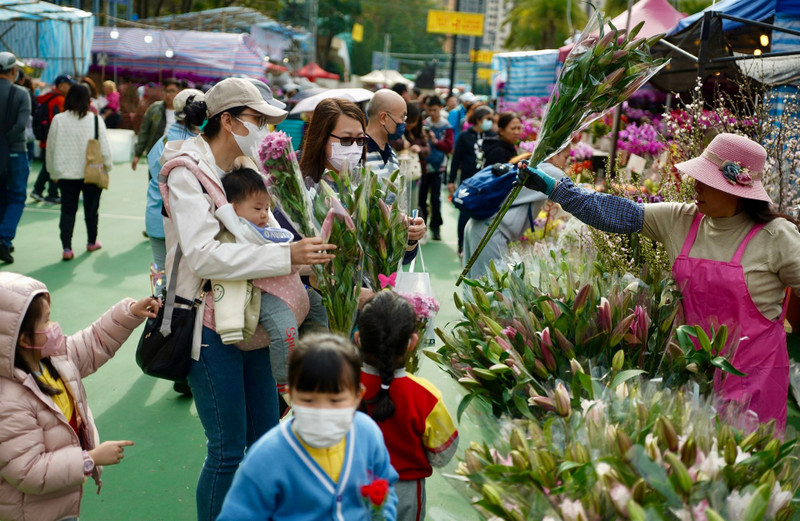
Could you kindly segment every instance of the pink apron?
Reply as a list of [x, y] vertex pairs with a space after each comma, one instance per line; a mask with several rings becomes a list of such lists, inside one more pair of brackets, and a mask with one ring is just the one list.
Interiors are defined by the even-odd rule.
[[730, 262], [715, 261], [704, 259], [689, 258], [703, 215], [698, 213], [694, 220], [681, 252], [673, 266], [673, 276], [683, 295], [682, 302], [686, 324], [707, 326], [709, 318], [716, 317], [719, 324], [726, 324], [732, 333], [740, 326], [741, 341], [731, 361], [736, 368], [745, 373], [747, 377], [740, 377], [726, 373], [721, 388], [717, 390], [724, 400], [742, 403], [757, 414], [760, 422], [766, 422], [774, 418], [780, 431], [784, 430], [786, 421], [789, 378], [789, 364], [784, 321], [786, 302], [778, 320], [773, 321], [766, 319], [753, 302], [747, 287], [741, 260], [743, 254], [750, 240], [764, 227], [764, 223], [755, 225], [742, 242]]

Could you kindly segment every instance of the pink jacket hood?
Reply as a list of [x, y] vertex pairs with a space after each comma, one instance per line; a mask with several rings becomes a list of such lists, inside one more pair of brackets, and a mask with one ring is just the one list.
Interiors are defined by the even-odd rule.
[[16, 347], [22, 321], [34, 297], [43, 293], [49, 295], [47, 288], [42, 282], [23, 275], [9, 272], [0, 272], [0, 377], [14, 380], [14, 363]]

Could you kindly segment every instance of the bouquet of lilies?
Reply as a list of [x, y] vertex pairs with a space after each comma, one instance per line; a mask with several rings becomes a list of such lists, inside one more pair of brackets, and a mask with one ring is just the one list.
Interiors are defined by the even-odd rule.
[[404, 298], [411, 304], [414, 309], [416, 317], [416, 331], [418, 335], [418, 341], [416, 346], [409, 356], [406, 363], [406, 369], [409, 373], [416, 374], [420, 366], [420, 354], [429, 336], [428, 331], [432, 326], [434, 317], [439, 310], [439, 303], [434, 297], [419, 293], [412, 294], [400, 292], [398, 294]]
[[398, 169], [392, 175], [384, 179], [367, 168], [362, 173], [359, 186], [364, 192], [366, 211], [363, 216], [361, 242], [364, 253], [364, 270], [371, 289], [376, 290], [381, 289], [380, 275], [389, 276], [397, 271], [399, 265], [405, 254], [408, 239], [407, 210], [404, 203], [407, 197], [407, 189]]
[[282, 131], [269, 133], [262, 142], [259, 151], [259, 157], [263, 173], [267, 176], [269, 189], [284, 214], [300, 234], [306, 237], [311, 237], [316, 235], [313, 216], [309, 194], [298, 163], [296, 152], [292, 149], [291, 138]]
[[[611, 108], [627, 99], [662, 67], [666, 64], [669, 60], [652, 58], [649, 49], [664, 36], [660, 35], [647, 39], [636, 39], [644, 21], [628, 31], [618, 29], [598, 11], [581, 34], [582, 35], [567, 57], [545, 113], [530, 161], [531, 165], [535, 166], [562, 150], [570, 141], [574, 133], [593, 122]], [[510, 192], [457, 281], [458, 285], [469, 271], [531, 174], [522, 168], [518, 185]]]
[[327, 264], [313, 266], [329, 321], [329, 327], [331, 331], [350, 336], [355, 323], [362, 278], [362, 251], [358, 241], [359, 231], [353, 218], [340, 201], [339, 196], [327, 182], [323, 181], [319, 185], [319, 189], [313, 201], [315, 219], [320, 223], [320, 235], [324, 242], [334, 244], [338, 247], [333, 260]]
[[[582, 521], [619, 519], [676, 521], [771, 520], [788, 521], [796, 513], [797, 503], [792, 500], [800, 487], [800, 451], [797, 438], [784, 442], [776, 436], [774, 420], [747, 433], [720, 420], [714, 412], [715, 402], [713, 396], [701, 396], [687, 387], [669, 388], [639, 379], [621, 383], [608, 379], [594, 382], [594, 396], [558, 385], [549, 399], [548, 410], [541, 419], [498, 422], [496, 418], [486, 418], [485, 427], [493, 431], [482, 443], [472, 442], [458, 466], [456, 478], [468, 484], [471, 490], [465, 490], [485, 519], [502, 520]], [[575, 364], [575, 373], [584, 374], [580, 364]]]

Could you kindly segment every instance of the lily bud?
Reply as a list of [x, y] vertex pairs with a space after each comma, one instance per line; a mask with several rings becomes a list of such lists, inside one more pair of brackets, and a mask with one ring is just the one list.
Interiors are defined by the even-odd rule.
[[704, 513], [706, 517], [707, 521], [725, 521], [725, 519], [717, 512], [713, 509], [711, 508], [707, 508]]
[[566, 357], [571, 359], [575, 357], [574, 345], [568, 340], [560, 330], [556, 329], [554, 331], [555, 338], [558, 345], [564, 353]]
[[631, 490], [632, 495], [634, 500], [640, 503], [643, 502], [645, 496], [646, 490], [646, 483], [644, 479], [640, 478], [634, 484]]
[[677, 433], [671, 421], [664, 416], [660, 416], [657, 421], [656, 424], [657, 431], [662, 440], [665, 442], [666, 446], [670, 451], [675, 452], [678, 450], [678, 445], [679, 445]]
[[510, 441], [511, 447], [515, 450], [520, 452], [524, 454], [528, 452], [529, 449], [527, 441], [524, 436], [519, 429], [515, 428], [511, 431]]
[[477, 287], [472, 288], [473, 297], [475, 304], [477, 304], [480, 309], [487, 312], [490, 308], [489, 300], [485, 293], [481, 288]]
[[514, 468], [518, 470], [527, 470], [529, 462], [527, 458], [519, 451], [513, 450], [510, 454]]
[[545, 445], [546, 439], [543, 431], [539, 425], [536, 421], [530, 421], [528, 424], [528, 430], [529, 438], [530, 442], [533, 447], [541, 447]]
[[507, 352], [513, 350], [513, 347], [508, 340], [506, 336], [502, 335], [499, 335], [494, 338], [497, 343], [503, 351]]
[[617, 447], [620, 453], [623, 458], [627, 458], [628, 452], [633, 445], [631, 440], [627, 433], [620, 429], [618, 429], [616, 439]]
[[583, 444], [577, 441], [571, 444], [569, 448], [569, 453], [573, 461], [580, 464], [584, 464], [590, 462], [590, 456], [588, 451]]
[[492, 485], [488, 483], [484, 483], [481, 490], [484, 498], [486, 499], [489, 504], [499, 507], [502, 506], [502, 496], [500, 492]]
[[693, 437], [689, 437], [684, 444], [681, 449], [681, 460], [687, 467], [691, 467], [695, 463], [697, 456], [697, 448], [696, 443]]
[[609, 496], [615, 509], [621, 516], [628, 517], [629, 512], [628, 509], [628, 503], [632, 498], [631, 492], [628, 488], [621, 484], [618, 483], [609, 489]]
[[629, 519], [632, 521], [646, 521], [646, 514], [643, 508], [635, 501], [632, 499], [628, 501], [627, 506]]
[[670, 479], [675, 487], [684, 497], [688, 497], [691, 493], [692, 485], [692, 481], [687, 469], [675, 453], [671, 452], [666, 452], [664, 456], [665, 461], [669, 464], [672, 472]]
[[609, 347], [616, 347], [620, 343], [631, 327], [632, 324], [635, 319], [635, 315], [629, 315], [619, 322], [612, 332], [609, 341]]
[[542, 396], [537, 396], [530, 399], [529, 401], [547, 411], [552, 412], [557, 412], [556, 407], [555, 401], [551, 398], [546, 397]]
[[545, 380], [549, 377], [549, 373], [547, 369], [543, 363], [538, 359], [534, 359], [534, 375], [544, 380]]
[[648, 434], [645, 441], [645, 452], [650, 459], [657, 463], [661, 462], [661, 453], [658, 446], [658, 437]]
[[541, 345], [545, 347], [552, 347], [553, 345], [549, 329], [549, 326], [542, 331], [537, 333], [538, 338], [539, 337]]
[[483, 458], [487, 458], [488, 456], [484, 446], [479, 443], [472, 441], [470, 444], [469, 450], [470, 450], [478, 456]]
[[571, 411], [571, 398], [569, 393], [563, 383], [559, 382], [556, 387], [555, 392], [555, 402], [556, 412], [562, 417], [568, 417]]
[[612, 327], [612, 320], [610, 304], [608, 300], [604, 297], [601, 297], [600, 303], [597, 307], [598, 316], [598, 320], [600, 324], [601, 330], [606, 333], [610, 332]]
[[483, 466], [479, 459], [472, 450], [467, 450], [465, 453], [465, 462], [467, 470], [470, 474], [474, 474], [479, 472], [482, 470]]
[[686, 366], [686, 370], [694, 374], [696, 374], [698, 372], [699, 368], [697, 364], [695, 363], [691, 363]]
[[574, 359], [570, 359], [570, 366], [572, 374], [575, 375], [585, 373], [581, 365], [578, 361], [573, 358]]
[[612, 369], [616, 372], [620, 372], [624, 365], [624, 360], [625, 358], [623, 350], [618, 350], [613, 357], [612, 362]]
[[548, 347], [541, 345], [542, 358], [545, 366], [550, 372], [555, 372], [557, 368], [557, 363], [555, 358], [553, 354]]
[[573, 303], [573, 310], [576, 315], [581, 313], [585, 307], [590, 297], [592, 292], [592, 288], [591, 284], [585, 284], [579, 291]]
[[725, 444], [724, 449], [723, 456], [726, 464], [730, 466], [734, 465], [736, 458], [738, 452], [736, 443], [732, 437], [730, 437]]
[[548, 450], [539, 450], [538, 453], [541, 464], [541, 469], [545, 471], [548, 474], [554, 472], [557, 466], [556, 460]]

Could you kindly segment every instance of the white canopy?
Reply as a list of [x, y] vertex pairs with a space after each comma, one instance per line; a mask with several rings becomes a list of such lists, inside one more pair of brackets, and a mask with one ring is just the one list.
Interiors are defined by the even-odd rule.
[[360, 77], [360, 82], [368, 84], [382, 84], [391, 86], [392, 85], [399, 82], [411, 86], [413, 82], [404, 77], [397, 70], [387, 70], [385, 74], [383, 70], [377, 69], [364, 76]]
[[341, 88], [339, 89], [332, 89], [321, 92], [301, 100], [297, 104], [290, 112], [293, 114], [313, 111], [316, 107], [323, 99], [334, 98], [342, 99], [356, 103], [371, 100], [374, 93], [366, 89], [360, 88]]

